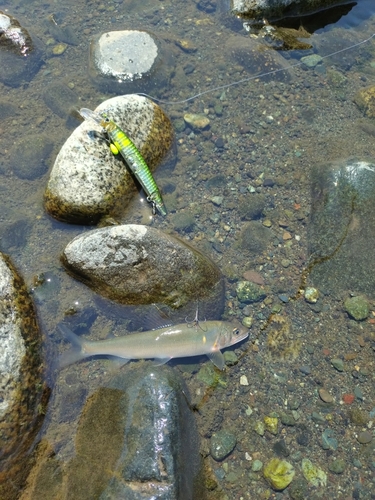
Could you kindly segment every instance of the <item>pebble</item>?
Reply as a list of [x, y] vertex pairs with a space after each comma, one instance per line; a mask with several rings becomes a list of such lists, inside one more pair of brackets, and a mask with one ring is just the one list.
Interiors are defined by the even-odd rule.
[[346, 299], [344, 303], [344, 307], [347, 313], [353, 318], [357, 321], [361, 321], [367, 318], [370, 310], [368, 300], [363, 296], [357, 296], [351, 297]]
[[253, 318], [251, 316], [247, 316], [242, 319], [242, 325], [246, 327], [246, 328], [250, 328], [252, 326], [253, 322]]
[[222, 430], [213, 434], [211, 438], [210, 449], [211, 456], [217, 461], [221, 461], [232, 452], [237, 442], [236, 436], [232, 433], [226, 430]]
[[330, 360], [332, 365], [337, 371], [342, 372], [344, 371], [344, 364], [342, 359], [338, 358], [334, 358]]
[[64, 43], [60, 43], [56, 45], [55, 45], [52, 50], [53, 55], [57, 56], [62, 55], [65, 51], [67, 49], [68, 45]]
[[203, 130], [209, 126], [210, 122], [210, 121], [207, 116], [206, 116], [202, 114], [198, 114], [186, 113], [184, 116], [184, 121], [194, 129], [199, 130]]
[[248, 379], [247, 379], [246, 375], [242, 375], [240, 378], [240, 385], [247, 386], [249, 385]]
[[322, 388], [320, 389], [319, 390], [319, 395], [322, 401], [326, 402], [327, 403], [333, 403], [334, 399], [333, 397], [326, 389]]
[[316, 303], [319, 297], [319, 291], [315, 288], [311, 287], [307, 287], [309, 288], [306, 288], [304, 295], [305, 300], [309, 303], [313, 303], [312, 304]]
[[263, 473], [264, 478], [268, 481], [272, 488], [279, 491], [285, 489], [292, 481], [295, 475], [295, 471], [293, 465], [286, 461], [277, 458], [273, 458], [266, 464], [264, 468]]
[[264, 419], [265, 429], [269, 432], [274, 435], [277, 435], [278, 433], [278, 418], [276, 417], [265, 416]]
[[313, 464], [309, 459], [305, 458], [302, 461], [302, 471], [305, 478], [311, 484], [316, 487], [322, 486], [326, 486], [327, 480], [327, 476], [325, 472], [321, 469]]
[[366, 430], [359, 433], [357, 437], [357, 441], [361, 444], [366, 444], [372, 441], [373, 436], [372, 435], [369, 431]]
[[341, 474], [344, 472], [345, 468], [345, 460], [341, 459], [335, 459], [330, 463], [328, 469], [329, 467], [330, 472], [332, 472], [336, 474]]

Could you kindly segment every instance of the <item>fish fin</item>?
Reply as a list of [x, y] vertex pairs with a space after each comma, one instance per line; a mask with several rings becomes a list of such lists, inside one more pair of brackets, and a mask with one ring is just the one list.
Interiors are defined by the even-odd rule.
[[155, 358], [153, 362], [153, 363], [155, 366], [159, 366], [165, 364], [173, 358], [171, 357], [167, 357], [165, 358]]
[[225, 366], [224, 356], [223, 355], [220, 350], [208, 353], [207, 354], [208, 358], [211, 360], [218, 369], [223, 370]]
[[129, 358], [113, 357], [111, 355], [111, 360], [112, 358], [114, 365], [115, 363], [116, 368], [120, 369], [123, 365], [127, 364], [131, 359]]
[[83, 350], [83, 343], [81, 339], [75, 334], [64, 324], [59, 324], [57, 327], [58, 329], [63, 335], [65, 339], [71, 342], [72, 347], [66, 351], [62, 353], [55, 363], [55, 368], [59, 369], [63, 368], [68, 365], [76, 362], [86, 357], [86, 356]]

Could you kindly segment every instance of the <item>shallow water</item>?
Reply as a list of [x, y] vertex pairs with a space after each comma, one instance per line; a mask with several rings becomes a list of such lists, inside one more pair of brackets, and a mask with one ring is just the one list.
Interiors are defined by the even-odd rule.
[[[372, 408], [373, 352], [364, 349], [346, 374], [340, 376], [326, 360], [322, 347], [339, 356], [356, 349], [355, 335], [346, 335], [353, 327], [337, 304], [337, 297], [324, 297], [329, 313], [315, 313], [301, 300], [282, 305], [291, 325], [283, 345], [275, 347], [267, 343], [262, 329], [280, 294], [295, 295], [300, 287], [302, 274], [307, 258], [306, 230], [310, 209], [309, 168], [314, 164], [347, 156], [374, 157], [374, 140], [358, 125], [362, 116], [353, 102], [355, 91], [373, 83], [375, 55], [373, 40], [324, 61], [327, 71], [320, 73], [297, 66], [292, 69], [292, 81], [283, 82], [276, 78], [266, 82], [260, 77], [226, 89], [216, 90], [183, 104], [162, 106], [172, 120], [180, 120], [185, 112], [207, 113], [211, 122], [211, 133], [178, 133], [176, 137], [178, 151], [177, 164], [173, 171], [158, 168], [155, 177], [162, 190], [168, 183], [175, 186], [178, 208], [164, 219], [157, 217], [153, 225], [164, 230], [175, 231], [177, 213], [192, 212], [196, 222], [193, 230], [179, 235], [193, 243], [216, 261], [226, 277], [226, 314], [243, 318], [234, 290], [244, 271], [253, 269], [261, 273], [269, 287], [268, 301], [252, 305], [250, 314], [254, 320], [249, 343], [241, 348], [245, 355], [236, 366], [230, 369], [226, 388], [218, 388], [202, 406], [198, 424], [206, 436], [222, 427], [234, 427], [241, 445], [225, 461], [227, 465], [211, 462], [213, 468], [238, 474], [232, 483], [226, 475], [220, 483], [228, 499], [267, 498], [267, 485], [261, 477], [251, 472], [252, 461], [257, 458], [265, 462], [272, 457], [274, 444], [284, 439], [298, 469], [299, 458], [307, 457], [322, 468], [326, 468], [328, 453], [319, 446], [320, 434], [330, 422], [339, 437], [340, 449], [331, 455], [346, 459], [347, 467], [342, 475], [330, 475], [326, 486], [319, 491], [320, 497], [349, 498], [359, 481], [363, 481], [363, 499], [371, 489], [373, 464], [358, 447], [353, 430], [338, 407], [324, 414], [326, 425], [320, 427], [309, 418], [311, 412], [320, 410], [316, 392], [320, 380], [327, 386], [343, 388], [344, 392], [353, 391], [356, 384], [351, 375], [354, 365], [366, 366], [370, 373], [361, 386], [365, 398], [357, 405], [369, 412]], [[169, 40], [187, 39], [196, 47], [196, 52], [187, 53], [175, 46], [176, 72], [169, 89], [161, 90], [157, 96], [167, 101], [184, 100], [200, 92], [250, 77], [242, 67], [230, 59], [223, 48], [223, 40], [234, 34], [222, 12], [205, 13], [198, 9], [195, 2], [156, 0], [123, 2], [17, 0], [0, 3], [0, 10], [8, 11], [45, 43], [57, 44], [48, 31], [48, 18], [52, 13], [62, 26], [72, 25], [78, 45], [69, 45], [63, 55], [47, 57], [44, 65], [31, 82], [21, 88], [10, 88], [0, 84], [0, 98], [15, 105], [16, 113], [0, 122], [1, 175], [0, 248], [11, 257], [31, 290], [45, 274], [46, 280], [34, 293], [42, 329], [47, 333], [50, 358], [59, 348], [59, 338], [55, 334], [55, 325], [69, 313], [76, 312], [84, 328], [90, 326], [94, 339], [103, 331], [111, 332], [127, 325], [125, 309], [97, 299], [89, 289], [67, 276], [58, 260], [63, 248], [75, 235], [90, 229], [56, 222], [44, 213], [42, 201], [48, 173], [33, 181], [19, 179], [13, 172], [15, 157], [13, 145], [27, 134], [47, 134], [53, 142], [53, 150], [47, 161], [50, 169], [60, 148], [77, 123], [55, 115], [42, 99], [46, 85], [57, 82], [68, 86], [76, 95], [78, 105], [92, 108], [110, 96], [98, 92], [90, 81], [87, 69], [89, 41], [93, 35], [110, 30], [137, 28], [150, 30]], [[338, 22], [317, 30], [310, 40], [317, 52], [324, 56], [369, 38], [375, 31], [372, 2], [363, 0]], [[250, 185], [266, 197], [266, 208], [261, 220], [271, 219], [271, 239], [263, 252], [253, 253], [238, 247], [244, 222], [238, 208]], [[284, 410], [292, 398], [300, 400], [300, 425], [307, 428], [311, 438], [306, 448], [295, 444], [296, 427], [286, 428], [276, 437], [268, 440], [252, 433], [247, 408], [259, 417]], [[72, 367], [82, 386], [92, 390], [105, 379], [111, 365], [99, 359]], [[186, 371], [185, 376], [194, 400], [199, 403], [206, 387]], [[124, 222], [137, 223], [144, 219], [136, 198]], [[299, 366], [313, 365], [314, 383], [300, 376]], [[60, 447], [61, 456], [70, 456], [72, 443]], [[285, 55], [292, 65], [305, 53]], [[354, 332], [365, 335], [373, 326], [366, 324]], [[250, 386], [239, 386], [239, 377], [246, 374]], [[224, 196], [220, 207], [211, 202], [212, 196]], [[263, 179], [274, 179], [273, 187], [264, 187]], [[286, 230], [293, 236], [290, 240], [282, 238]], [[295, 358], [284, 353], [295, 348]], [[53, 440], [53, 425], [47, 437]], [[352, 462], [362, 459], [361, 467]], [[287, 491], [279, 498], [290, 498]], [[247, 36], [244, 30], [236, 36]]]

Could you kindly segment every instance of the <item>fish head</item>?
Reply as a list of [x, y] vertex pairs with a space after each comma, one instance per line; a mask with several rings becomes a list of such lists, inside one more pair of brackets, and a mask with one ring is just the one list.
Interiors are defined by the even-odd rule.
[[217, 341], [217, 348], [221, 349], [225, 348], [240, 342], [245, 339], [249, 336], [249, 329], [240, 324], [240, 323], [236, 321], [234, 322], [222, 322]]
[[85, 108], [81, 108], [79, 112], [82, 117], [87, 120], [91, 120], [95, 122], [104, 128], [104, 129], [108, 129], [110, 126], [112, 122], [111, 121], [105, 113], [100, 114], [89, 109]]

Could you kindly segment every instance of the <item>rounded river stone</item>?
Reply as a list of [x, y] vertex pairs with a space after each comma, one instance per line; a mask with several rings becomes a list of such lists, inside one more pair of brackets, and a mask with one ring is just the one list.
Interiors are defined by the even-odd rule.
[[107, 227], [96, 229], [78, 236], [67, 245], [63, 253], [62, 260], [68, 271], [100, 294], [116, 301], [128, 304], [141, 304], [164, 303], [175, 309], [182, 307], [190, 301], [211, 296], [218, 300], [222, 293], [222, 283], [221, 274], [216, 265], [199, 251], [188, 245], [183, 241], [152, 227], [131, 224]]

